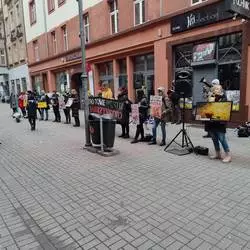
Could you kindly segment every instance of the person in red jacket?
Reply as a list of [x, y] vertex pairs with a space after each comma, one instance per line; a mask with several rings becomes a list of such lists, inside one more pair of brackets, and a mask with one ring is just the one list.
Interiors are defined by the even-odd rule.
[[21, 109], [23, 117], [26, 117], [26, 111], [25, 102], [26, 96], [24, 92], [21, 92], [18, 98], [18, 107]]

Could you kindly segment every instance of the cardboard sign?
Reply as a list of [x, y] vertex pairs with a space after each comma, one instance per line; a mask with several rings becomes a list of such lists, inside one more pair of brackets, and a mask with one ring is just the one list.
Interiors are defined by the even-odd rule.
[[58, 97], [59, 103], [59, 108], [61, 109], [65, 109], [65, 105], [64, 98], [61, 96]]
[[74, 98], [73, 100], [73, 98], [69, 98], [65, 106], [65, 107], [70, 108], [72, 106]]
[[161, 119], [162, 115], [162, 96], [150, 96], [150, 114], [152, 117]]
[[47, 108], [47, 103], [45, 102], [38, 102], [38, 107], [39, 109], [43, 109]]
[[132, 104], [131, 107], [132, 112], [131, 116], [132, 120], [132, 123], [138, 125], [140, 123], [139, 114], [139, 105], [137, 104]]
[[123, 120], [123, 102], [121, 102], [117, 100], [111, 99], [107, 99], [100, 97], [90, 97], [89, 99], [89, 103], [90, 113], [95, 113], [101, 115], [108, 114], [112, 116], [114, 120], [121, 121]]

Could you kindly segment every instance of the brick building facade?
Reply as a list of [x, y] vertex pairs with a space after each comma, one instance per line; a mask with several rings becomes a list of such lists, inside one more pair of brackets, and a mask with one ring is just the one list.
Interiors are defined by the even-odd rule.
[[[201, 101], [202, 85], [199, 81], [203, 76], [209, 81], [215, 78], [220, 78], [229, 99], [234, 101], [233, 121], [237, 122], [250, 119], [250, 87], [249, 83], [250, 77], [247, 73], [250, 69], [250, 31], [250, 26], [248, 21], [228, 11], [226, 0], [177, 0], [173, 1], [167, 0], [102, 0], [91, 4], [84, 11], [84, 24], [85, 28], [87, 60], [89, 67], [89, 86], [92, 92], [97, 92], [102, 81], [108, 81], [116, 98], [118, 88], [125, 85], [128, 89], [129, 97], [134, 100], [137, 88], [143, 88], [148, 96], [155, 93], [156, 88], [161, 85], [171, 89], [173, 80], [178, 81], [179, 76], [182, 71], [188, 72], [187, 80], [193, 89], [193, 98], [189, 101], [195, 103]], [[58, 23], [55, 27], [31, 39], [28, 43], [29, 68], [33, 83], [36, 76], [42, 77], [41, 88], [51, 91], [58, 89], [57, 72], [66, 72], [69, 87], [78, 88], [81, 93], [81, 59], [79, 33], [79, 20], [77, 14], [71, 18]], [[39, 50], [39, 58], [35, 58], [37, 49]], [[67, 30], [67, 42], [65, 38], [65, 26]], [[64, 49], [66, 41], [68, 48]]]

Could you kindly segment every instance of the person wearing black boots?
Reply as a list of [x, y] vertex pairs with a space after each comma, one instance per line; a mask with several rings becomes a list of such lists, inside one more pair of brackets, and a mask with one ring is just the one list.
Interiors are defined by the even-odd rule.
[[37, 109], [37, 101], [36, 101], [34, 93], [30, 92], [29, 92], [27, 105], [26, 110], [27, 108], [28, 118], [29, 122], [31, 126], [31, 130], [34, 131], [36, 128]]
[[71, 98], [73, 98], [73, 102], [71, 107], [72, 111], [72, 118], [73, 116], [75, 120], [75, 124], [74, 127], [80, 127], [79, 112], [80, 106], [80, 102], [77, 91], [74, 89], [72, 89], [71, 94]]
[[51, 99], [52, 104], [55, 117], [54, 123], [55, 122], [61, 122], [61, 117], [59, 107], [59, 97], [57, 93], [55, 92], [57, 91], [54, 91]]
[[122, 114], [123, 112], [123, 118], [121, 122], [122, 132], [122, 134], [118, 137], [123, 138], [129, 138], [129, 119], [131, 111], [131, 106], [132, 102], [128, 99], [128, 92], [126, 88], [121, 88], [118, 96], [118, 100], [122, 102], [123, 102], [123, 109]]
[[[147, 118], [148, 114], [148, 108], [149, 108], [147, 99], [145, 95], [143, 90], [141, 89], [139, 90], [137, 90], [137, 99], [136, 103], [140, 104], [139, 105], [139, 123], [137, 126], [135, 137], [133, 141], [131, 142], [132, 144], [137, 143], [140, 141], [144, 141], [144, 130], [143, 125]], [[139, 141], [138, 139], [141, 134], [141, 138]]]
[[[63, 110], [64, 110], [64, 112], [66, 120], [65, 124], [70, 124], [71, 122], [70, 107], [67, 107], [65, 106]], [[64, 101], [65, 105], [66, 105], [68, 101], [70, 97], [70, 96], [69, 92], [65, 92], [63, 96], [64, 97]]]

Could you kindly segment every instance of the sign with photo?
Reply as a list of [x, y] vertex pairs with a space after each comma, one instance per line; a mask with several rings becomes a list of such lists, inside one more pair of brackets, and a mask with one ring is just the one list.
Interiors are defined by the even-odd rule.
[[45, 102], [38, 102], [38, 109], [43, 109], [47, 108], [47, 103]]
[[161, 119], [162, 113], [162, 96], [155, 96], [157, 95], [153, 96], [151, 94], [150, 99], [150, 115], [153, 117]]
[[74, 98], [69, 98], [65, 106], [65, 107], [70, 108], [72, 106]]
[[111, 99], [107, 99], [100, 97], [90, 97], [89, 99], [89, 103], [90, 113], [95, 113], [101, 115], [108, 114], [112, 116], [113, 118], [119, 122], [122, 121], [123, 117], [123, 102], [121, 102], [117, 100]]
[[131, 116], [132, 120], [132, 123], [138, 125], [140, 123], [139, 110], [139, 105], [137, 104], [132, 104], [131, 107], [132, 112]]
[[196, 110], [196, 120], [199, 121], [229, 121], [231, 120], [232, 102], [206, 102], [202, 103], [197, 103]]

